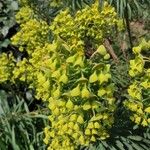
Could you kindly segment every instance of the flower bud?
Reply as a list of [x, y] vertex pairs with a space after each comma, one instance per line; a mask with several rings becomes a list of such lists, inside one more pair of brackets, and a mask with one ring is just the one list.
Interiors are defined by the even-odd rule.
[[105, 61], [106, 60], [110, 59], [110, 55], [108, 54], [107, 53], [104, 57]]
[[73, 102], [69, 99], [67, 103], [66, 104], [66, 108], [70, 109], [71, 111], [74, 107], [74, 106]]
[[103, 56], [107, 54], [106, 48], [102, 45], [100, 45], [97, 50], [97, 52]]

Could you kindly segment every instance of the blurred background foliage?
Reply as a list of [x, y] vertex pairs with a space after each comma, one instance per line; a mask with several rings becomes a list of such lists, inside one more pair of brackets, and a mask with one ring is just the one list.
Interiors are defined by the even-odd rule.
[[2, 47], [5, 47], [6, 48], [10, 43], [9, 39], [11, 35], [10, 36], [11, 32], [10, 31], [12, 27], [16, 26], [15, 15], [16, 11], [19, 9], [18, 4], [19, 3], [15, 0], [1, 0], [0, 3], [0, 49], [1, 51]]
[[42, 108], [40, 105], [38, 109], [31, 110], [32, 101], [28, 102], [27, 102], [22, 98], [21, 98], [16, 94], [14, 94], [10, 92], [5, 92], [4, 90], [0, 90], [0, 150], [6, 150], [10, 149], [15, 150], [23, 150], [21, 149], [28, 150], [32, 150], [37, 149], [44, 150], [45, 146], [42, 141], [43, 139], [43, 129], [47, 121], [46, 111], [48, 110]]
[[[42, 103], [35, 100], [33, 92], [28, 90], [23, 84], [19, 84], [14, 88], [9, 83], [6, 85], [0, 85], [0, 150], [5, 150], [9, 149], [18, 150], [32, 150], [36, 149], [41, 150], [47, 149], [43, 142], [43, 129], [47, 121], [46, 113], [47, 115], [48, 111]], [[19, 27], [15, 20], [15, 14], [19, 9], [19, 5], [26, 3], [32, 8], [39, 18], [44, 20], [50, 24], [58, 13], [65, 8], [69, 8], [72, 15], [78, 10], [84, 8], [84, 6], [92, 4], [94, 0], [27, 0], [20, 4], [17, 0], [0, 0], [0, 52], [7, 52], [11, 51], [16, 54], [19, 58], [21, 54], [16, 47], [11, 44], [10, 39], [17, 31]], [[148, 150], [150, 146], [150, 128], [144, 129], [140, 127], [136, 126], [132, 127], [131, 122], [127, 120], [128, 114], [122, 110], [125, 110], [121, 107], [116, 113], [117, 123], [116, 121], [112, 130], [112, 134], [107, 141], [101, 141], [95, 145], [91, 145], [89, 149], [92, 150], [110, 150], [117, 150], [115, 149], [124, 150], [128, 149], [131, 150]], [[150, 9], [150, 0], [108, 0], [109, 3], [115, 7], [119, 17], [124, 18], [127, 29], [127, 32], [131, 32], [126, 36], [130, 36], [130, 40], [132, 40], [133, 44], [137, 42], [139, 38], [145, 37], [149, 39]], [[118, 91], [122, 90], [127, 87], [129, 82], [129, 78], [127, 72], [128, 65], [125, 58], [122, 52], [118, 50], [117, 54], [122, 63], [118, 66], [114, 66], [114, 70], [118, 69], [117, 73], [112, 71], [114, 75], [113, 78], [114, 82], [118, 85]], [[104, 8], [103, 7], [104, 0], [100, 0], [100, 9]], [[123, 50], [128, 48], [126, 42]], [[118, 94], [118, 99], [125, 99], [122, 97], [120, 98]], [[117, 47], [119, 45], [113, 45], [113, 47]], [[125, 37], [122, 38], [127, 42]], [[115, 41], [119, 40], [116, 37]], [[86, 148], [81, 147], [82, 150]], [[126, 116], [123, 119], [122, 116]], [[125, 35], [127, 34], [125, 31]]]

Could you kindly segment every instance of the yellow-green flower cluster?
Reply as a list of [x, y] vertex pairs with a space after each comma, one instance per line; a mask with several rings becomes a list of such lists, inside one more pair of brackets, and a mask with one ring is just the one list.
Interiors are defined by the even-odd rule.
[[12, 76], [12, 72], [14, 67], [14, 58], [12, 54], [13, 53], [8, 54], [4, 53], [0, 53], [0, 83], [7, 82], [5, 81], [11, 80]]
[[106, 2], [104, 3], [104, 7], [101, 13], [100, 12], [98, 8], [99, 8], [99, 4], [98, 0], [91, 6], [87, 6], [81, 11], [79, 11], [73, 16], [70, 15], [68, 10], [62, 11], [61, 11], [59, 15], [57, 15], [53, 22], [51, 26], [51, 28], [54, 33], [54, 34], [59, 36], [64, 40], [68, 42], [68, 45], [70, 45], [72, 49], [77, 48], [75, 49], [80, 50], [80, 48], [88, 43], [92, 43], [92, 47], [97, 49], [99, 45], [99, 44], [103, 39], [109, 35], [111, 36], [114, 31], [114, 27], [118, 25], [120, 23], [121, 25], [121, 21], [117, 19], [117, 16], [115, 11], [113, 7], [112, 7]]
[[34, 68], [30, 65], [32, 64], [29, 64], [27, 59], [25, 57], [24, 59], [17, 62], [15, 67], [14, 68], [12, 74], [13, 72], [12, 80], [14, 83], [20, 80], [21, 81], [29, 83], [32, 83], [35, 71], [34, 73]]
[[150, 87], [150, 68], [147, 68], [146, 63], [147, 65], [147, 61], [150, 61], [149, 58], [146, 57], [142, 55], [142, 52], [145, 51], [149, 51], [150, 49], [150, 41], [146, 42], [144, 39], [139, 46], [135, 47], [133, 47], [133, 52], [135, 55], [135, 59], [130, 61], [130, 67], [129, 74], [133, 79], [131, 84], [128, 89], [129, 98], [130, 99], [125, 101], [125, 107], [127, 107], [132, 113], [131, 117], [130, 117], [132, 121], [139, 125], [146, 126], [148, 126], [150, 123], [150, 105], [148, 101], [149, 101]]
[[[67, 10], [62, 11], [54, 20], [54, 21], [50, 27], [43, 21], [25, 16], [25, 18], [30, 18], [27, 22], [21, 23], [20, 30], [12, 39], [13, 44], [19, 46], [20, 51], [27, 51], [29, 58], [21, 60], [17, 62], [16, 67], [13, 72], [14, 76], [14, 81], [20, 80], [25, 81], [33, 88], [35, 88], [36, 98], [47, 102], [50, 110], [49, 120], [50, 122], [49, 127], [45, 127], [45, 136], [44, 141], [48, 146], [49, 150], [67, 149], [70, 150], [78, 149], [78, 145], [86, 146], [98, 140], [103, 140], [109, 137], [109, 131], [114, 121], [114, 112], [116, 108], [116, 102], [114, 96], [114, 86], [112, 80], [109, 62], [110, 56], [105, 47], [101, 44], [105, 36], [109, 35], [113, 32], [112, 28], [117, 24], [116, 14], [113, 7], [105, 3], [102, 13], [98, 11], [98, 3], [97, 2], [90, 7], [86, 6], [82, 11], [78, 11], [73, 18]], [[86, 46], [89, 39], [93, 46], [96, 50], [89, 60], [85, 56]], [[49, 29], [51, 29], [54, 35], [54, 39], [52, 43], [49, 42]], [[25, 13], [20, 13], [20, 19], [24, 14]], [[98, 59], [93, 59], [95, 57]]]
[[33, 11], [30, 7], [26, 6], [25, 6], [21, 8], [20, 9], [19, 11], [16, 15], [16, 21], [20, 24], [26, 23], [28, 21], [34, 17], [34, 15]]
[[[39, 74], [39, 78], [38, 81], [40, 85], [36, 87], [36, 90], [40, 89], [41, 92], [47, 89], [50, 95], [43, 94], [42, 99], [46, 100], [50, 103], [48, 106], [51, 112], [49, 119], [51, 124], [50, 128], [45, 130], [45, 138], [44, 140], [46, 144], [50, 144], [48, 149], [76, 149], [78, 145], [89, 146], [90, 143], [95, 142], [99, 139], [104, 139], [109, 137], [108, 131], [111, 127], [114, 120], [113, 116], [115, 108], [115, 98], [113, 97], [114, 87], [111, 81], [110, 65], [105, 62], [103, 63], [97, 63], [92, 60], [86, 60], [83, 52], [72, 54], [72, 52], [64, 48], [65, 43], [58, 41], [55, 43], [46, 45], [46, 49], [49, 48], [49, 52], [50, 58], [47, 57], [47, 61], [51, 64], [45, 66], [43, 69], [44, 74]], [[102, 61], [101, 55], [98, 55]], [[69, 57], [66, 59], [67, 53]], [[39, 91], [36, 92], [39, 93]]]
[[[30, 54], [33, 53], [36, 47], [40, 47], [44, 46], [44, 45], [48, 40], [49, 42], [49, 27], [46, 22], [39, 20], [39, 21], [33, 18], [33, 20], [30, 16], [31, 14], [29, 10], [27, 8], [27, 10], [19, 12], [18, 12], [17, 16], [19, 21], [19, 23], [21, 23], [20, 27], [21, 27], [20, 31], [14, 36], [13, 36], [12, 40], [12, 44], [16, 45], [18, 46], [20, 51], [27, 51], [29, 55]], [[24, 13], [27, 11], [29, 13]]]

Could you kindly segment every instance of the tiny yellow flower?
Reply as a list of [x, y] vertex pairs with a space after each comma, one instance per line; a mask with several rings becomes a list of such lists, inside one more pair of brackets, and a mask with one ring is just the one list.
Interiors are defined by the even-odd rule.
[[99, 132], [95, 129], [92, 129], [92, 134], [93, 134], [97, 135], [98, 133]]
[[148, 113], [150, 113], [150, 107], [147, 107], [144, 111]]
[[110, 59], [110, 55], [108, 54], [107, 53], [104, 57], [105, 61], [106, 60]]
[[69, 128], [73, 128], [74, 126], [74, 122], [69, 122], [68, 125]]
[[59, 82], [61, 82], [65, 84], [68, 82], [68, 78], [65, 72], [61, 77], [60, 76]]
[[59, 98], [60, 96], [60, 88], [59, 87], [53, 92], [53, 96], [56, 98]]
[[85, 140], [84, 141], [84, 136], [82, 134], [79, 138], [80, 143], [83, 144], [84, 144]]
[[57, 117], [59, 114], [60, 113], [58, 108], [55, 108], [53, 111], [53, 115], [54, 113]]
[[62, 126], [62, 131], [66, 132], [68, 129], [68, 128], [67, 124], [66, 124]]
[[141, 120], [141, 117], [136, 117], [135, 119], [135, 123], [140, 124]]
[[100, 83], [101, 84], [105, 82], [108, 82], [108, 76], [104, 75], [106, 74], [100, 73], [98, 77], [98, 79]]
[[77, 119], [77, 114], [72, 114], [70, 117], [70, 121], [76, 121]]
[[97, 122], [94, 123], [94, 128], [99, 129], [100, 128], [100, 124]]
[[85, 135], [91, 135], [91, 133], [90, 129], [86, 129], [85, 131]]
[[75, 139], [78, 139], [79, 136], [78, 133], [73, 133], [72, 137]]
[[86, 102], [83, 106], [83, 110], [88, 110], [92, 108], [91, 104], [88, 102]]
[[100, 96], [100, 97], [105, 95], [106, 94], [106, 90], [102, 89], [99, 89], [98, 92], [98, 96]]
[[67, 103], [66, 104], [66, 108], [70, 109], [71, 111], [74, 107], [74, 106], [73, 102], [69, 99]]
[[75, 59], [76, 55], [75, 55], [68, 57], [66, 61], [68, 63], [74, 63], [75, 61]]
[[150, 82], [147, 80], [143, 82], [141, 82], [141, 86], [142, 86], [146, 89], [150, 88]]
[[49, 138], [45, 137], [43, 140], [45, 144], [48, 144], [49, 142]]
[[96, 140], [96, 139], [93, 135], [90, 140], [93, 142], [97, 141]]
[[141, 46], [136, 46], [138, 47], [133, 47], [132, 51], [136, 54], [139, 54], [141, 51]]
[[104, 45], [100, 45], [97, 50], [98, 53], [104, 56], [107, 54], [106, 47], [105, 49]]
[[142, 123], [141, 124], [141, 125], [146, 126], [148, 126], [148, 121], [147, 123], [146, 119], [143, 119]]
[[76, 87], [72, 90], [70, 91], [70, 95], [73, 97], [80, 96], [80, 92], [81, 94], [80, 89], [80, 85], [78, 83], [77, 87]]
[[82, 115], [78, 116], [77, 121], [78, 123], [83, 124], [84, 122], [84, 120], [82, 116], [80, 116]]
[[80, 55], [79, 58], [77, 58], [76, 62], [75, 60], [74, 66], [78, 66], [83, 67], [84, 66], [83, 59]]
[[81, 97], [84, 98], [89, 98], [90, 97], [90, 93], [85, 84], [81, 92]]
[[94, 128], [94, 126], [93, 122], [90, 122], [87, 127], [87, 128], [92, 129]]
[[57, 78], [59, 78], [61, 74], [60, 73], [60, 69], [59, 69], [55, 71], [54, 71], [51, 76], [51, 77], [59, 79]]
[[91, 83], [93, 83], [97, 81], [98, 79], [98, 77], [95, 70], [94, 73], [90, 76], [89, 81]]
[[77, 131], [79, 131], [79, 127], [77, 123], [75, 124], [73, 129]]

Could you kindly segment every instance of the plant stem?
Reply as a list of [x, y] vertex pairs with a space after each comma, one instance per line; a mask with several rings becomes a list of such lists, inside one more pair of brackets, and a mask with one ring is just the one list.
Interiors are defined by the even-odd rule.
[[127, 28], [128, 35], [130, 44], [130, 48], [132, 49], [133, 45], [132, 40], [131, 31], [129, 18], [128, 9], [127, 4], [128, 6], [128, 0], [126, 0], [126, 6], [124, 11], [126, 24]]

